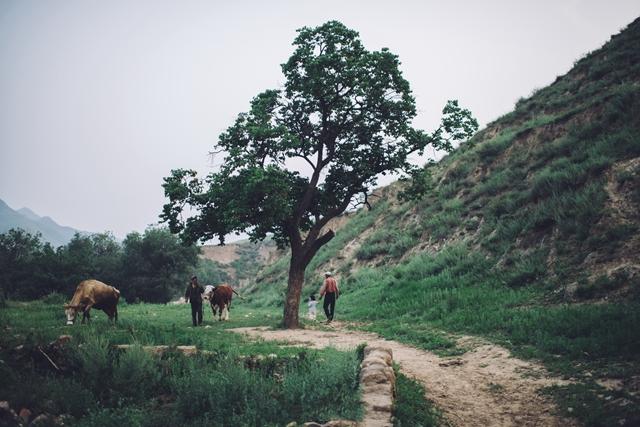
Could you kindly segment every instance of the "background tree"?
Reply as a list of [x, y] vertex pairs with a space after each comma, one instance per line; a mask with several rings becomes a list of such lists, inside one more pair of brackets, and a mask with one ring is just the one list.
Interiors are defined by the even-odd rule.
[[219, 262], [208, 259], [200, 258], [198, 260], [195, 272], [201, 285], [216, 285], [230, 281], [232, 276], [225, 270], [225, 266]]
[[179, 239], [164, 228], [148, 228], [143, 235], [136, 232], [128, 234], [123, 243], [123, 262], [121, 267], [122, 277], [119, 289], [124, 297], [130, 302], [141, 301], [160, 303], [166, 303], [172, 298], [182, 293], [188, 282], [189, 277], [195, 269], [199, 248], [193, 245], [185, 246]]
[[[217, 237], [223, 245], [226, 234], [245, 230], [254, 242], [271, 235], [280, 247], [291, 246], [291, 254], [287, 293], [284, 309], [284, 325], [289, 328], [298, 327], [298, 310], [305, 269], [318, 250], [334, 237], [334, 231], [324, 228], [331, 219], [341, 214], [355, 201], [367, 204], [367, 197], [380, 174], [393, 173], [413, 174], [418, 169], [408, 161], [412, 153], [422, 154], [427, 145], [442, 150], [452, 150], [454, 142], [469, 138], [477, 129], [477, 124], [468, 110], [461, 109], [455, 101], [449, 101], [443, 111], [442, 125], [432, 133], [414, 129], [410, 123], [416, 114], [414, 97], [400, 70], [398, 57], [385, 49], [369, 52], [362, 46], [357, 33], [334, 20], [315, 28], [302, 28], [294, 41], [295, 52], [281, 68], [286, 79], [283, 90], [268, 90], [253, 98], [249, 112], [240, 114], [233, 125], [220, 135], [215, 152], [225, 154], [222, 167], [201, 181], [192, 170], [174, 169], [163, 185], [168, 200], [161, 216], [173, 232], [178, 233], [187, 241], [207, 240]], [[187, 205], [196, 210], [196, 215], [183, 220], [182, 213]], [[308, 174], [294, 170], [304, 164]]]
[[40, 234], [33, 235], [21, 229], [12, 229], [0, 235], [0, 283], [4, 300], [13, 296], [21, 297], [33, 293], [34, 291], [29, 284], [35, 268], [43, 250], [43, 244], [40, 239]]
[[95, 279], [116, 287], [120, 287], [121, 274], [120, 267], [122, 256], [122, 247], [111, 233], [101, 233], [86, 235], [76, 233], [70, 242], [66, 245], [58, 248], [58, 264], [56, 278], [60, 283], [54, 287], [66, 294], [73, 293], [78, 283], [88, 279]]

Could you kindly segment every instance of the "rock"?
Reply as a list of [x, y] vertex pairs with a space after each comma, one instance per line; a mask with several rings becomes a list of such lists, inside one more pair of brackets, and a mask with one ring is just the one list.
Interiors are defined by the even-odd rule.
[[456, 366], [460, 366], [464, 364], [465, 363], [463, 360], [459, 359], [452, 359], [450, 360], [449, 360], [439, 363], [439, 366], [443, 367]]
[[361, 388], [363, 393], [370, 394], [387, 394], [393, 395], [394, 389], [390, 384], [370, 384], [368, 385], [362, 385]]
[[382, 357], [375, 356], [371, 356], [373, 357], [369, 357], [361, 363], [361, 367], [364, 368], [373, 365], [379, 365], [382, 367], [390, 366], [389, 365]]
[[29, 421], [32, 415], [32, 413], [29, 409], [25, 408], [22, 408], [19, 412], [18, 416], [19, 416], [24, 424], [28, 424]]
[[378, 367], [377, 365], [373, 365], [366, 368], [362, 369], [360, 375], [362, 385], [376, 384], [380, 384], [384, 383], [395, 384], [395, 374], [392, 368], [388, 366], [384, 367]]
[[29, 425], [31, 427], [39, 427], [60, 426], [64, 426], [63, 421], [58, 417], [45, 413], [35, 418]]
[[364, 359], [368, 359], [370, 357], [378, 357], [384, 360], [386, 364], [391, 365], [393, 357], [392, 356], [392, 350], [387, 347], [377, 347], [367, 346], [364, 351]]
[[[142, 346], [143, 350], [150, 353], [154, 355], [161, 355], [170, 350], [172, 348], [167, 345], [158, 345], [156, 346]], [[186, 356], [192, 356], [198, 353], [196, 346], [176, 346], [174, 349], [182, 353]], [[126, 344], [118, 344], [113, 347], [119, 350], [126, 350], [133, 346], [132, 345]]]
[[297, 423], [294, 421], [293, 421], [289, 423], [285, 426], [288, 427], [297, 427]]
[[307, 422], [303, 424], [303, 427], [323, 427], [322, 424], [321, 424], [314, 422]]
[[361, 371], [361, 375], [360, 380], [362, 385], [365, 386], [373, 384], [383, 384], [387, 382], [387, 377], [382, 370], [376, 369], [366, 369]]
[[20, 425], [20, 419], [13, 409], [12, 410], [10, 406], [8, 401], [0, 401], [0, 426], [12, 427], [16, 427]]
[[357, 423], [355, 421], [345, 420], [332, 420], [322, 425], [322, 427], [357, 427]]
[[196, 346], [192, 346], [177, 346], [176, 349], [181, 352], [185, 355], [190, 356], [197, 354], [197, 350]]
[[360, 380], [360, 384], [362, 391], [362, 401], [365, 408], [365, 414], [361, 425], [371, 427], [390, 427], [393, 425], [392, 416], [394, 401], [395, 379], [395, 373], [392, 366], [392, 353], [391, 349], [383, 347], [366, 347], [364, 353], [364, 358], [361, 364]]

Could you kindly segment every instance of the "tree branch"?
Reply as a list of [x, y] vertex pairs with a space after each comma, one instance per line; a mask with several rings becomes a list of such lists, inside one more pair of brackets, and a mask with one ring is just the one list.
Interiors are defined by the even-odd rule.
[[320, 248], [331, 240], [335, 235], [334, 230], [329, 230], [313, 242], [306, 252], [305, 250], [304, 256], [305, 266], [312, 259]]

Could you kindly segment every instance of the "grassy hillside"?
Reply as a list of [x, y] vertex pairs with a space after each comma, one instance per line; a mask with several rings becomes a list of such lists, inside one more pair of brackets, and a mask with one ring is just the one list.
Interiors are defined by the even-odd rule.
[[244, 240], [226, 244], [224, 246], [212, 245], [205, 245], [201, 247], [201, 253], [200, 258], [204, 261], [203, 263], [207, 270], [203, 276], [211, 279], [202, 283], [211, 283], [230, 282], [236, 287], [240, 288], [249, 283], [254, 281], [256, 273], [276, 254], [277, 250], [275, 244], [272, 240], [268, 239], [261, 242], [253, 243], [248, 240]]
[[[635, 21], [601, 48], [578, 60], [572, 70], [548, 86], [517, 102], [514, 111], [489, 124], [468, 143], [430, 169], [425, 197], [418, 201], [403, 201], [399, 182], [376, 192], [380, 197], [371, 210], [362, 210], [342, 218], [335, 238], [320, 251], [307, 271], [305, 297], [319, 288], [322, 270], [336, 271], [345, 293], [338, 303], [338, 317], [364, 321], [369, 329], [430, 349], [447, 352], [464, 351], [456, 347], [455, 335], [465, 333], [482, 335], [506, 345], [522, 356], [540, 358], [552, 369], [578, 379], [578, 385], [549, 390], [564, 403], [566, 411], [592, 425], [613, 424], [621, 420], [640, 423], [640, 363], [640, 189], [640, 20]], [[283, 301], [288, 260], [286, 255], [260, 272], [252, 297], [255, 304], [278, 307]], [[615, 379], [618, 386], [611, 390], [602, 387]], [[574, 412], [576, 405], [583, 405], [589, 410]]]

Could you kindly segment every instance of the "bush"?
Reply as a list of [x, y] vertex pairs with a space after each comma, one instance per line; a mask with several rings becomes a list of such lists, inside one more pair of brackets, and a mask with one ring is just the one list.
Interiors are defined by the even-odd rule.
[[343, 353], [328, 350], [321, 359], [313, 356], [293, 364], [284, 364], [278, 372], [277, 365], [268, 364], [259, 369], [252, 371], [230, 360], [219, 366], [204, 369], [194, 363], [189, 365], [181, 375], [172, 378], [172, 392], [177, 398], [176, 402], [177, 418], [191, 424], [235, 425], [242, 426], [265, 425], [281, 425], [289, 421], [327, 420], [338, 418], [358, 419], [361, 415], [358, 387], [359, 362], [356, 353]]
[[516, 132], [512, 130], [508, 130], [501, 133], [491, 140], [485, 141], [478, 145], [475, 151], [483, 163], [489, 163], [511, 145], [516, 134]]
[[161, 378], [156, 363], [151, 355], [147, 352], [139, 345], [133, 345], [125, 351], [121, 353], [116, 363], [113, 367], [112, 387], [113, 391], [127, 398], [135, 400], [139, 400], [151, 395], [154, 390], [157, 394]]
[[108, 340], [98, 335], [89, 335], [83, 345], [78, 347], [77, 352], [77, 356], [80, 368], [80, 375], [82, 383], [97, 397], [102, 398], [106, 398], [109, 394], [109, 389], [112, 382], [112, 362], [114, 358], [110, 350], [110, 346]]

